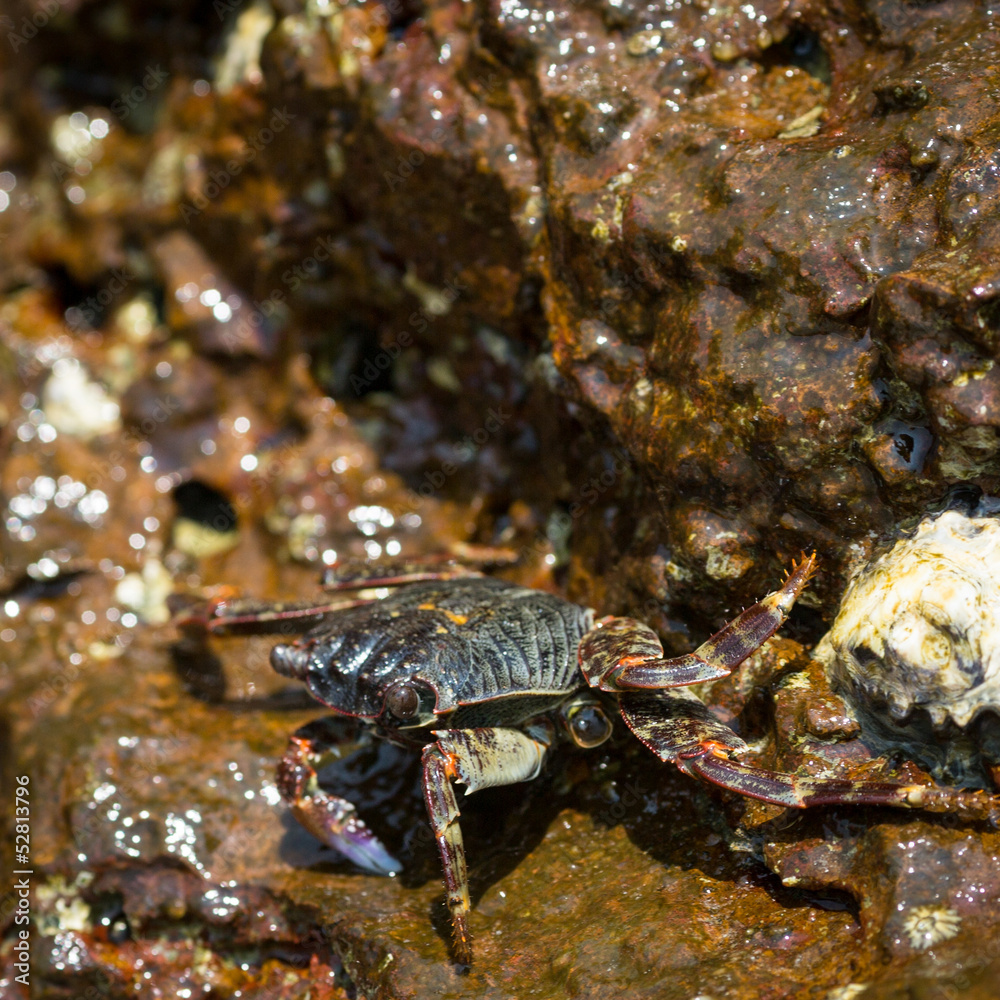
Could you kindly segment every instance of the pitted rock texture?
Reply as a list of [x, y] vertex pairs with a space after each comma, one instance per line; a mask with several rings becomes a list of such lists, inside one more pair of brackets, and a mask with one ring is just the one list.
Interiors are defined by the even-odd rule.
[[[628, 740], [555, 768], [531, 787], [478, 793], [464, 807], [480, 964], [465, 977], [449, 965], [438, 872], [413, 768], [378, 756], [340, 781], [364, 787], [361, 804], [408, 866], [401, 880], [376, 880], [349, 869], [288, 823], [270, 778], [286, 734], [315, 711], [289, 704], [261, 640], [167, 653], [166, 591], [241, 588], [261, 598], [311, 597], [319, 565], [338, 557], [419, 556], [470, 543], [506, 546], [522, 557], [511, 578], [652, 623], [672, 653], [691, 649], [736, 609], [764, 593], [802, 548], [818, 548], [825, 568], [787, 632], [814, 641], [824, 632], [850, 568], [956, 480], [997, 493], [998, 191], [997, 12], [975, 0], [709, 3], [222, 0], [212, 4], [13, 0], [0, 16], [0, 501], [4, 504], [0, 628], [0, 762], [4, 774], [29, 772], [37, 792], [34, 981], [41, 996], [132, 996], [138, 984], [168, 996], [422, 996], [849, 997], [996, 992], [997, 834], [936, 820], [846, 808], [790, 818], [691, 784]], [[788, 637], [713, 691], [713, 702], [767, 765], [824, 774], [920, 776], [912, 764], [873, 761], [855, 722]], [[0, 989], [17, 994], [5, 908]]]
[[[818, 545], [829, 572], [819, 585], [830, 600], [874, 541], [958, 479], [993, 490], [1000, 472], [994, 357], [996, 344], [997, 22], [991, 9], [971, 0], [922, 4], [781, 2], [737, 8], [695, 4], [363, 3], [334, 8], [290, 1], [220, 8], [219, 18], [153, 33], [140, 8], [125, 7], [119, 29], [164, 63], [148, 68], [132, 52], [110, 79], [96, 75], [103, 25], [85, 4], [77, 14], [84, 84], [58, 69], [56, 36], [44, 30], [11, 54], [19, 73], [72, 110], [74, 101], [107, 124], [99, 137], [65, 117], [44, 117], [51, 173], [8, 212], [20, 266], [61, 269], [64, 303], [98, 328], [107, 310], [87, 308], [85, 292], [124, 268], [126, 282], [164, 292], [169, 321], [206, 353], [276, 357], [293, 344], [308, 346], [325, 388], [363, 409], [387, 464], [417, 483], [487, 491], [500, 508], [519, 498], [545, 513], [578, 502], [585, 478], [608, 467], [616, 437], [648, 491], [617, 485], [620, 515], [608, 541], [620, 555], [648, 558], [658, 550], [700, 582], [676, 574], [664, 583], [677, 614], [720, 616], [736, 598], [747, 602], [799, 548]], [[575, 439], [584, 425], [588, 443], [557, 476], [515, 475], [515, 467], [564, 457], [567, 425], [543, 416], [552, 389], [570, 405]], [[209, 272], [229, 311], [187, 297]], [[460, 449], [487, 421], [502, 425], [483, 446]], [[576, 532], [607, 530], [585, 501]], [[12, 137], [31, 112], [12, 106], [7, 119]], [[8, 158], [16, 167], [28, 154], [11, 137]], [[163, 43], [190, 36], [182, 56]], [[715, 517], [729, 522], [722, 535], [705, 526]], [[614, 594], [629, 584], [602, 572]], [[441, 476], [442, 460], [461, 473]]]

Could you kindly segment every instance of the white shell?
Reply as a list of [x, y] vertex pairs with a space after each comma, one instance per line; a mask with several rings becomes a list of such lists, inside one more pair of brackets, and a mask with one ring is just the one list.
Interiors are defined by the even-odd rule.
[[916, 706], [925, 709], [936, 727], [951, 721], [963, 728], [984, 709], [1000, 710], [1000, 520], [994, 517], [970, 517], [951, 509], [921, 523], [912, 537], [903, 539], [865, 569], [849, 586], [833, 626], [817, 647], [814, 655], [824, 662], [834, 683], [868, 704], [886, 705], [893, 720], [902, 721]]
[[903, 928], [909, 939], [911, 946], [916, 950], [925, 950], [958, 934], [961, 924], [961, 918], [957, 911], [949, 907], [925, 905], [913, 908], [903, 919]]

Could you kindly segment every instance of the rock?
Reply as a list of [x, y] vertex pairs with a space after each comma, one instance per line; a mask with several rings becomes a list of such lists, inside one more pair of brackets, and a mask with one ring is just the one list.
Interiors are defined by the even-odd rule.
[[[509, 547], [524, 557], [504, 574], [613, 613], [639, 613], [680, 654], [770, 587], [799, 550], [819, 548], [824, 568], [781, 639], [709, 695], [766, 764], [816, 773], [927, 775], [874, 760], [864, 731], [808, 659], [853, 570], [956, 481], [997, 489], [996, 18], [973, 2], [760, 3], [750, 6], [416, 2], [350, 5], [221, 2], [201, 20], [126, 0], [107, 12], [85, 3], [11, 14], [0, 135], [0, 495], [3, 499], [0, 737], [5, 773], [31, 775], [36, 873], [33, 986], [42, 993], [132, 995], [137, 984], [178, 995], [210, 985], [218, 995], [540, 996], [888, 996], [935, 988], [989, 996], [996, 976], [995, 834], [938, 820], [840, 808], [793, 819], [692, 784], [626, 740], [588, 758], [559, 761], [533, 785], [476, 794], [464, 805], [480, 963], [465, 977], [449, 966], [438, 870], [411, 766], [379, 756], [332, 780], [366, 782], [407, 867], [399, 881], [361, 876], [318, 849], [266, 796], [285, 735], [315, 710], [289, 707], [263, 638], [166, 651], [177, 636], [161, 624], [164, 578], [189, 596], [311, 597], [326, 561], [442, 553], [461, 543]], [[225, 552], [174, 544], [184, 482], [231, 506], [237, 527]], [[58, 367], [77, 387], [54, 419]], [[0, 951], [2, 989], [16, 991], [9, 940]]]

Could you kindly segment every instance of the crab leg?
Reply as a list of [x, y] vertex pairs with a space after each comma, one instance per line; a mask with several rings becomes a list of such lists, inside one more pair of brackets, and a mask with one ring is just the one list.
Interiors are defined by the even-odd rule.
[[656, 694], [622, 692], [619, 701], [624, 719], [634, 734], [664, 761], [675, 764], [682, 772], [751, 798], [796, 809], [820, 805], [855, 804], [878, 805], [953, 813], [965, 820], [984, 821], [1000, 827], [1000, 796], [949, 788], [887, 782], [802, 777], [774, 772], [741, 762], [735, 757], [747, 749], [746, 744], [690, 694], [661, 692]]
[[358, 866], [378, 874], [393, 874], [401, 870], [401, 866], [389, 853], [358, 815], [353, 804], [346, 799], [329, 794], [318, 786], [317, 773], [340, 739], [331, 730], [330, 719], [321, 719], [302, 727], [290, 739], [289, 746], [277, 768], [277, 785], [298, 822], [322, 843], [334, 848]]
[[347, 590], [368, 590], [373, 588], [394, 587], [416, 582], [435, 581], [444, 581], [483, 575], [473, 570], [453, 563], [441, 569], [419, 567], [406, 564], [369, 567], [363, 566], [332, 567], [323, 573], [322, 582], [323, 589], [329, 592], [337, 592]]
[[175, 620], [178, 627], [223, 635], [231, 633], [296, 634], [305, 632], [322, 622], [325, 616], [334, 612], [371, 603], [367, 598], [318, 603], [292, 603], [268, 602], [247, 598], [236, 598], [203, 602], [182, 612]]
[[485, 728], [442, 730], [433, 732], [438, 741], [425, 747], [422, 754], [424, 795], [430, 821], [436, 840], [443, 869], [447, 903], [452, 919], [455, 957], [461, 964], [471, 964], [472, 952], [468, 916], [471, 907], [464, 845], [459, 824], [460, 813], [452, 784], [453, 780], [463, 782], [469, 794], [478, 789], [529, 780], [538, 775], [551, 738], [551, 732], [540, 727], [532, 729], [530, 734], [515, 729]]
[[476, 566], [506, 566], [517, 562], [518, 554], [512, 549], [454, 543], [448, 552], [424, 555], [417, 560], [411, 559], [384, 560], [372, 563], [367, 560], [349, 557], [343, 558], [323, 572], [322, 581], [324, 589], [331, 591], [366, 589], [378, 587], [392, 587], [415, 582], [440, 581], [483, 576]]
[[786, 618], [793, 604], [815, 571], [817, 559], [814, 553], [794, 565], [782, 587], [741, 613], [692, 653], [664, 660], [662, 645], [653, 630], [640, 622], [626, 618], [608, 618], [584, 636], [579, 647], [580, 666], [589, 684], [602, 690], [655, 689], [678, 687], [726, 676], [774, 634]]

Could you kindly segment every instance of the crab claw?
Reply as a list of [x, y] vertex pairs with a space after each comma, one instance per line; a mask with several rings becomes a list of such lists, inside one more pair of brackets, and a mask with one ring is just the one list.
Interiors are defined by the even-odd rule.
[[276, 778], [279, 790], [299, 823], [321, 842], [335, 849], [356, 865], [377, 874], [392, 875], [402, 870], [402, 865], [391, 855], [359, 816], [354, 805], [348, 800], [324, 791], [318, 784], [316, 766], [322, 758], [324, 720], [318, 720], [291, 736], [288, 748], [278, 766]]
[[376, 874], [393, 875], [402, 870], [402, 865], [391, 856], [379, 840], [358, 815], [354, 806], [347, 800], [318, 790], [313, 795], [305, 795], [291, 803], [291, 811], [301, 825], [323, 843], [335, 849], [349, 860], [358, 866]]

